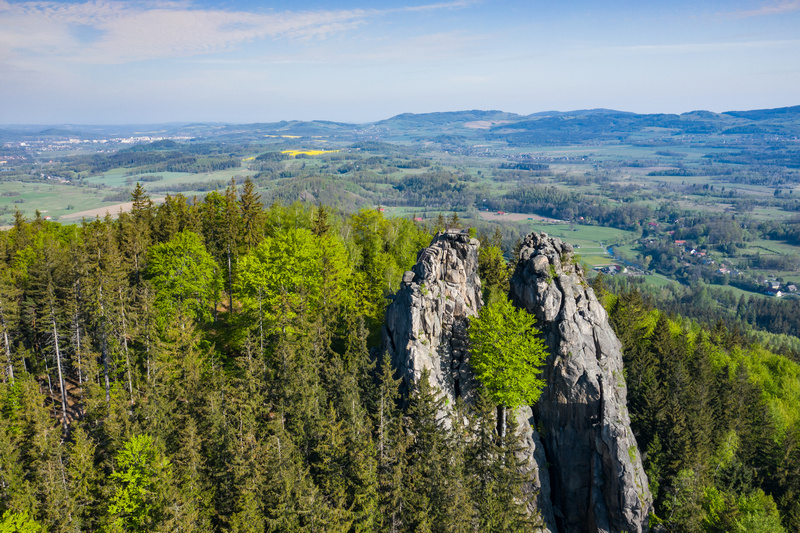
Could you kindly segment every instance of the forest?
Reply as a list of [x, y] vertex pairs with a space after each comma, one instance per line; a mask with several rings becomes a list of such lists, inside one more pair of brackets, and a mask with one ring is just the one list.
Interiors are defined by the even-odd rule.
[[[457, 215], [425, 225], [406, 218], [387, 218], [376, 208], [347, 214], [322, 204], [276, 203], [266, 208], [250, 179], [198, 199], [176, 194], [157, 206], [139, 183], [133, 191], [131, 212], [70, 225], [16, 215], [13, 227], [0, 233], [0, 315], [3, 368], [0, 389], [0, 531], [394, 531], [523, 531], [535, 528], [537, 516], [528, 514], [520, 490], [525, 481], [513, 433], [498, 439], [495, 407], [485, 394], [473, 405], [455, 405], [464, 423], [445, 424], [437, 415], [437, 396], [425, 379], [404, 399], [390, 363], [377, 348], [387, 300], [435, 232], [461, 223]], [[657, 309], [650, 297], [630, 288], [612, 287], [599, 278], [594, 285], [623, 344], [631, 419], [655, 502], [650, 526], [672, 532], [780, 532], [800, 530], [800, 366], [720, 324], [714, 328]], [[507, 289], [509, 269], [501, 235], [482, 235], [479, 268], [488, 300]]]

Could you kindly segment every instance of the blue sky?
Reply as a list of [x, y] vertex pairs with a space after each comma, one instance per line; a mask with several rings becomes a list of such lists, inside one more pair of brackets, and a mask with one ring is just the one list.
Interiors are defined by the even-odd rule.
[[699, 109], [718, 111], [800, 105], [800, 0], [670, 1], [488, 1], [470, 0], [362, 2], [288, 1], [259, 2], [246, 0], [153, 2], [101, 0], [41, 1], [0, 0], [0, 124], [23, 123], [144, 123], [182, 121], [259, 122], [299, 119], [369, 122], [408, 112], [496, 109], [518, 113], [603, 107], [638, 112], [684, 112]]

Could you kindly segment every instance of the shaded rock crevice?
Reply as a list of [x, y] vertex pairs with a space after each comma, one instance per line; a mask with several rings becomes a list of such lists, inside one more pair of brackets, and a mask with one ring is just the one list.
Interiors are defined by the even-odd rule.
[[599, 532], [645, 532], [652, 503], [646, 477], [630, 426], [627, 404], [627, 391], [623, 376], [621, 345], [609, 324], [607, 314], [586, 282], [581, 266], [574, 259], [572, 247], [556, 238], [534, 233], [523, 241], [515, 271], [510, 284], [510, 297], [515, 305], [535, 315], [550, 353], [542, 377], [547, 385], [534, 409], [535, 418], [544, 430], [542, 439], [550, 466], [549, 474], [558, 530], [566, 533]]

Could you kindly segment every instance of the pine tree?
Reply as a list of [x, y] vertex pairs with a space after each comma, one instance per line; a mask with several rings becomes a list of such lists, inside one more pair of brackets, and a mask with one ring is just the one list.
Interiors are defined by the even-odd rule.
[[327, 236], [330, 229], [330, 225], [328, 221], [328, 212], [326, 207], [320, 203], [318, 205], [312, 221], [312, 231], [316, 236], [321, 237]]
[[377, 470], [380, 514], [382, 531], [398, 531], [403, 523], [404, 501], [404, 481], [406, 450], [410, 442], [404, 430], [403, 418], [398, 406], [400, 380], [393, 377], [393, 370], [387, 353], [384, 352], [378, 368], [378, 382], [375, 415], [375, 444], [377, 456]]
[[[235, 180], [233, 177], [225, 192], [222, 216], [223, 228], [222, 227], [223, 247], [226, 261], [227, 273], [227, 284], [229, 300], [229, 312], [233, 314], [233, 275], [234, 265], [238, 256], [238, 240], [239, 232], [241, 221], [237, 200], [237, 192]], [[250, 220], [251, 224], [255, 221]]]
[[2, 344], [2, 352], [0, 356], [2, 360], [2, 370], [3, 381], [13, 381], [15, 368], [15, 358], [12, 351], [13, 333], [19, 326], [19, 299], [21, 292], [13, 281], [11, 269], [3, 268], [0, 272], [0, 344]]
[[[84, 223], [83, 232], [87, 261], [87, 279], [84, 285], [87, 304], [100, 353], [107, 404], [111, 399], [110, 391], [112, 378], [116, 378], [117, 360], [118, 353], [117, 346], [114, 342], [114, 322], [121, 323], [121, 319], [117, 315], [120, 310], [119, 301], [121, 291], [126, 291], [128, 284], [120, 252], [113, 237], [113, 223], [109, 217], [102, 221], [98, 219], [88, 224]], [[129, 361], [125, 361], [125, 376], [129, 375], [130, 368]], [[129, 400], [132, 394], [129, 383], [128, 392]]]
[[52, 361], [54, 362], [56, 382], [55, 390], [58, 394], [61, 408], [60, 413], [61, 422], [65, 432], [67, 428], [69, 415], [67, 409], [68, 402], [65, 378], [67, 365], [63, 352], [64, 342], [64, 335], [60, 333], [61, 310], [66, 274], [63, 269], [66, 264], [63, 251], [56, 241], [48, 236], [37, 251], [36, 259], [29, 272], [29, 294], [41, 303], [36, 309], [36, 324], [40, 335], [47, 339], [51, 352]]

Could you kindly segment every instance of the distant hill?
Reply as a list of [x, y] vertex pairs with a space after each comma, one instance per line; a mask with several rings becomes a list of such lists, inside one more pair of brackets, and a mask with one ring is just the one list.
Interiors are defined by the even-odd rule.
[[796, 106], [771, 109], [766, 109], [746, 111], [729, 111], [722, 114], [757, 121], [774, 119], [795, 120], [800, 120], [800, 105]]
[[800, 106], [719, 113], [701, 110], [679, 114], [641, 114], [602, 108], [568, 111], [547, 111], [524, 115], [496, 110], [472, 110], [424, 113], [403, 113], [384, 120], [361, 124], [327, 121], [283, 121], [268, 123], [235, 124], [227, 123], [182, 123], [104, 126], [100, 125], [9, 125], [0, 130], [0, 140], [22, 140], [45, 137], [57, 138], [72, 137], [93, 138], [123, 136], [186, 136], [198, 139], [232, 140], [246, 142], [270, 136], [287, 137], [322, 137], [343, 141], [424, 140], [442, 143], [455, 143], [471, 140], [504, 140], [512, 144], [565, 144], [582, 143], [591, 140], [625, 140], [632, 136], [637, 137], [657, 135], [761, 135], [800, 136]]

